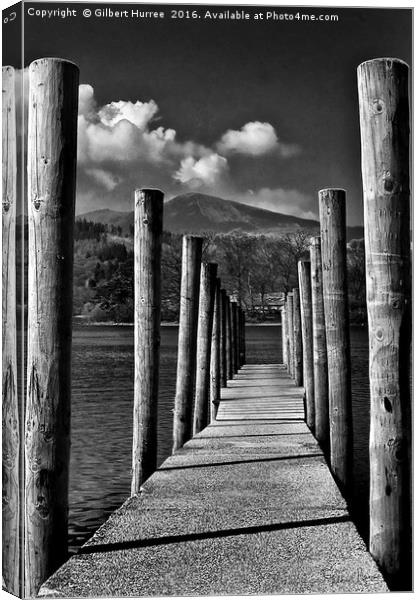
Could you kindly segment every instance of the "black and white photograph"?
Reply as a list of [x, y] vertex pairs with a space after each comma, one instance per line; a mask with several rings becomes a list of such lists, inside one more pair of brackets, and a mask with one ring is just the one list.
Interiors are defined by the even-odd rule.
[[413, 157], [413, 4], [361, 2], [357, 5], [237, 4], [48, 1], [12, 3], [2, 3], [2, 598], [98, 598], [257, 596], [406, 593], [413, 598], [412, 345]]

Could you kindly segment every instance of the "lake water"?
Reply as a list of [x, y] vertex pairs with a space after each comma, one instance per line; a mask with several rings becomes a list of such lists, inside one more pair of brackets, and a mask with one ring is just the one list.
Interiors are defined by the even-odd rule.
[[[121, 326], [80, 326], [73, 329], [73, 371], [72, 438], [70, 483], [69, 545], [74, 553], [130, 494], [134, 360], [133, 351], [133, 327]], [[352, 384], [354, 430], [354, 495], [356, 499], [354, 516], [361, 531], [365, 536], [368, 517], [368, 441], [369, 419], [368, 360], [367, 329], [351, 328]], [[172, 424], [175, 384], [178, 328], [174, 326], [163, 326], [161, 343], [158, 448], [158, 464], [170, 455], [172, 439]], [[248, 363], [276, 363], [282, 360], [280, 326], [246, 326], [246, 359]]]

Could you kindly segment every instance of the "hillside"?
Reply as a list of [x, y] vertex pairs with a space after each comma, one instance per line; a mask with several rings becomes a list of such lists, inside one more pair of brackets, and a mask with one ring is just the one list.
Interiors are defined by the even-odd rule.
[[[189, 193], [175, 197], [166, 203], [164, 209], [164, 230], [176, 233], [200, 233], [211, 231], [222, 233], [243, 232], [253, 234], [266, 234], [279, 236], [302, 229], [315, 233], [319, 228], [319, 223], [314, 220], [309, 220], [274, 212], [211, 196], [197, 193]], [[77, 216], [87, 220], [121, 227], [123, 233], [128, 233], [133, 223], [133, 212], [120, 212], [107, 209], [101, 209]], [[348, 240], [363, 238], [363, 227], [348, 227], [347, 234]]]

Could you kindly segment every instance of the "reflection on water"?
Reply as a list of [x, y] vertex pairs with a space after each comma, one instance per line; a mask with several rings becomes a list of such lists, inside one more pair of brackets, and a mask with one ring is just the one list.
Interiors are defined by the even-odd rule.
[[[133, 351], [133, 328], [116, 326], [92, 326], [74, 328], [73, 339], [72, 451], [71, 456], [70, 487], [69, 543], [72, 553], [88, 539], [98, 527], [130, 494], [131, 445], [132, 441], [132, 407], [134, 364]], [[366, 329], [351, 329], [353, 387], [354, 437], [355, 446], [354, 493], [359, 498], [358, 509], [361, 515], [367, 515], [369, 398], [368, 385], [368, 350]], [[177, 327], [164, 326], [161, 343], [158, 448], [158, 464], [170, 455], [171, 448], [173, 405], [174, 401], [177, 345]], [[281, 362], [281, 334], [279, 326], [247, 326], [246, 331], [246, 361], [250, 363]]]

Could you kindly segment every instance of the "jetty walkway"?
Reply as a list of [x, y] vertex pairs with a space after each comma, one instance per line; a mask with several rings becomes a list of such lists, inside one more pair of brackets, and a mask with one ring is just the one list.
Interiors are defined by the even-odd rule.
[[304, 388], [295, 386], [283, 365], [244, 365], [222, 391], [217, 418], [173, 455], [143, 484], [141, 493], [127, 500], [74, 556], [46, 581], [39, 592], [39, 596], [60, 597], [266, 594], [348, 592], [385, 592], [387, 586], [349, 516], [346, 504], [334, 481], [318, 444], [304, 421]]

